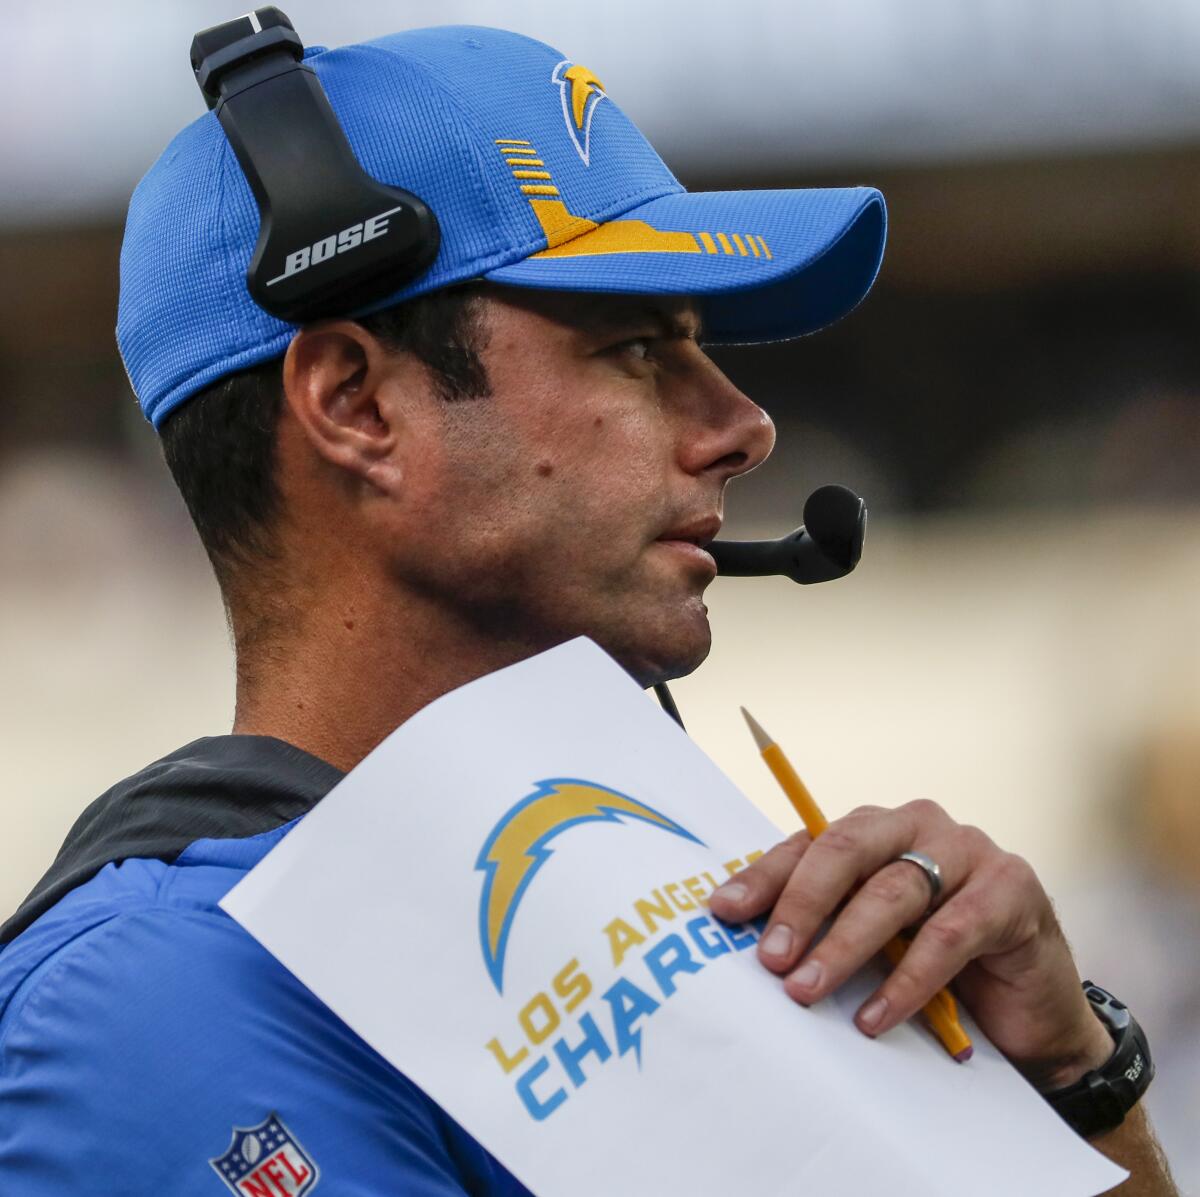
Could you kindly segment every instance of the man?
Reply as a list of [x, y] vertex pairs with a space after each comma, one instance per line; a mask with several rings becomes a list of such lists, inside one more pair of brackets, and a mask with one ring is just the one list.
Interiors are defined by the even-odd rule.
[[[212, 114], [180, 133], [134, 194], [124, 243], [118, 337], [130, 376], [217, 571], [237, 650], [235, 734], [196, 741], [117, 786], [84, 813], [51, 871], [4, 930], [0, 967], [0, 1190], [6, 1193], [247, 1194], [521, 1194], [521, 1185], [426, 1097], [339, 1021], [218, 909], [217, 901], [352, 767], [408, 716], [451, 688], [583, 633], [592, 637], [645, 685], [695, 669], [710, 646], [703, 592], [716, 570], [703, 546], [718, 533], [725, 483], [764, 460], [774, 441], [771, 422], [702, 352], [700, 340], [773, 340], [807, 333], [848, 311], [871, 285], [883, 246], [883, 203], [873, 190], [686, 195], [590, 72], [543, 45], [493, 29], [422, 30], [308, 57], [363, 168], [427, 203], [441, 231], [433, 263], [381, 299], [351, 295], [325, 319], [284, 323], [252, 299], [245, 275], [260, 221], [244, 167]], [[856, 1016], [865, 1034], [883, 1035], [951, 980], [989, 1037], [1044, 1092], [1070, 1086], [1114, 1057], [1114, 1037], [1093, 1013], [1044, 891], [1027, 865], [927, 802], [891, 811], [867, 807], [833, 824], [817, 843], [795, 835], [713, 897], [715, 912], [737, 920], [770, 914], [759, 957], [803, 1004], [820, 1000], [930, 906], [930, 867], [896, 859], [914, 850], [938, 863], [943, 891], [903, 963]], [[1128, 1193], [1173, 1192], [1140, 1108], [1094, 1143], [1133, 1170]], [[280, 279], [319, 269], [366, 229], [290, 248]], [[827, 937], [807, 951], [819, 922], [842, 907]]]

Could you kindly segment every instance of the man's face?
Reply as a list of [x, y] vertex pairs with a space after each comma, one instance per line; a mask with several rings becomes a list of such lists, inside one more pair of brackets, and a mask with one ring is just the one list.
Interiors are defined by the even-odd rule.
[[426, 404], [422, 439], [432, 447], [411, 472], [407, 499], [418, 518], [416, 538], [407, 538], [393, 565], [399, 578], [518, 655], [547, 648], [577, 635], [589, 635], [644, 684], [689, 672], [707, 656], [711, 637], [702, 594], [715, 575], [713, 559], [698, 546], [718, 535], [726, 481], [757, 466], [773, 447], [774, 429], [767, 415], [732, 385], [700, 348], [697, 308], [685, 299], [510, 290], [488, 292], [484, 302], [485, 362], [492, 389], [491, 397]]

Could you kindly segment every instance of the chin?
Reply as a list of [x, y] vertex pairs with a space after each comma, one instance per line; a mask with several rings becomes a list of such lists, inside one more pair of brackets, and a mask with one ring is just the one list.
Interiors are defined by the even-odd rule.
[[600, 645], [644, 688], [690, 674], [707, 659], [711, 646], [711, 632], [705, 615], [698, 623], [685, 618], [660, 634], [632, 637], [618, 642], [595, 637]]

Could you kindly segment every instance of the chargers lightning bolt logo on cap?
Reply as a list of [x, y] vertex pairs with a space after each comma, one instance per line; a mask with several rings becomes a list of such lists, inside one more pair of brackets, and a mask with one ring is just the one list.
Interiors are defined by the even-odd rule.
[[593, 782], [569, 778], [552, 778], [537, 782], [535, 791], [520, 801], [503, 816], [487, 838], [475, 867], [486, 874], [480, 900], [479, 929], [485, 963], [498, 992], [502, 992], [504, 959], [510, 930], [519, 904], [533, 877], [551, 855], [548, 842], [571, 826], [588, 821], [622, 822], [623, 817], [636, 818], [702, 845], [702, 841], [674, 821], [632, 797]]
[[590, 165], [590, 132], [592, 120], [597, 106], [607, 96], [603, 85], [595, 75], [585, 67], [565, 60], [555, 66], [551, 79], [559, 86], [563, 114], [569, 136], [585, 166]]

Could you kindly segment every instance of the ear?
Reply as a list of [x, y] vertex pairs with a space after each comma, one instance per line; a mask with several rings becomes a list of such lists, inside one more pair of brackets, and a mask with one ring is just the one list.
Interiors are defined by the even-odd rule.
[[340, 320], [306, 326], [293, 338], [285, 355], [282, 374], [285, 401], [310, 446], [319, 457], [379, 492], [394, 492], [402, 479], [398, 449], [402, 442], [403, 416], [397, 401], [410, 384], [419, 386], [420, 380], [407, 355], [388, 351], [374, 335], [352, 321]]

